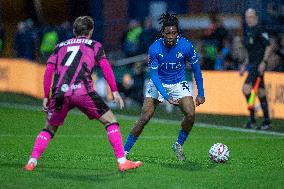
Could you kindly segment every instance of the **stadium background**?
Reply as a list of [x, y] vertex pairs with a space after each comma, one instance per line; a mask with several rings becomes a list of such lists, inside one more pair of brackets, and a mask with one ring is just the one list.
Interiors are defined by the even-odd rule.
[[[31, 70], [39, 70], [44, 68], [39, 64], [44, 64], [48, 53], [43, 50], [44, 35], [50, 31], [57, 31], [57, 39], [52, 38], [54, 44], [67, 37], [72, 35], [70, 25], [78, 15], [89, 15], [95, 19], [95, 30], [93, 38], [103, 43], [108, 56], [113, 66], [118, 82], [119, 88], [124, 96], [128, 107], [135, 105], [141, 106], [143, 83], [147, 82], [148, 74], [146, 67], [146, 50], [149, 43], [144, 45], [144, 49], [135, 51], [127, 49], [126, 43], [128, 32], [133, 27], [143, 30], [143, 22], [149, 18], [154, 31], [158, 32], [159, 25], [157, 20], [160, 14], [166, 10], [175, 13], [179, 16], [182, 34], [190, 38], [198, 50], [205, 77], [205, 88], [207, 99], [207, 104], [196, 110], [199, 112], [209, 114], [236, 115], [247, 115], [246, 103], [241, 93], [241, 89], [244, 78], [238, 77], [238, 70], [240, 62], [233, 61], [229, 62], [230, 58], [223, 57], [219, 58], [225, 50], [235, 47], [226, 48], [226, 43], [234, 43], [235, 39], [241, 38], [245, 27], [244, 23], [243, 14], [248, 7], [252, 7], [257, 10], [261, 24], [275, 36], [282, 38], [283, 26], [283, 2], [279, 0], [253, 1], [245, 0], [228, 2], [224, 0], [200, 1], [187, 0], [171, 1], [154, 1], [150, 0], [144, 1], [124, 0], [120, 1], [88, 0], [81, 1], [69, 0], [44, 1], [36, 0], [32, 1], [26, 0], [6, 0], [1, 2], [1, 11], [0, 18], [3, 36], [3, 42], [1, 56], [7, 59], [0, 59], [0, 91], [23, 93], [40, 99], [42, 95], [41, 85], [42, 71], [27, 74], [29, 84], [14, 85], [10, 83], [19, 83], [16, 79], [21, 77], [15, 77], [15, 70], [23, 71], [20, 75], [25, 75], [21, 65], [8, 58], [21, 58], [30, 61], [31, 65], [38, 67]], [[283, 73], [284, 67], [282, 55], [277, 66], [270, 69], [271, 73], [267, 74], [267, 81], [271, 116], [275, 118], [284, 118], [284, 96]], [[209, 39], [207, 32], [210, 32], [213, 16], [224, 28], [226, 33], [225, 42], [221, 42], [222, 49], [218, 49], [219, 44], [207, 45], [208, 41], [220, 40], [215, 35]], [[111, 101], [111, 96], [99, 70], [95, 77], [98, 90], [107, 101]], [[28, 28], [29, 34], [23, 34], [22, 39], [16, 35], [21, 31], [21, 24]], [[29, 46], [17, 47], [17, 43], [33, 43]], [[19, 53], [23, 48], [32, 51], [25, 54]], [[173, 108], [166, 104], [166, 110], [171, 113]], [[226, 84], [218, 81], [226, 78]], [[279, 52], [284, 49], [280, 42]], [[189, 70], [188, 80], [192, 80]], [[262, 116], [260, 111], [257, 116]], [[220, 70], [222, 73], [215, 72]]]

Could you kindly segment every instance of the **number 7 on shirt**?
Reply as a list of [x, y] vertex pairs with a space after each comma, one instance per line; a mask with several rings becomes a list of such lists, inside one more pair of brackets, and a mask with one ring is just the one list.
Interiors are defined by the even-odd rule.
[[67, 48], [67, 52], [72, 52], [68, 59], [67, 60], [65, 64], [65, 66], [70, 66], [74, 59], [80, 48], [80, 46], [68, 46]]

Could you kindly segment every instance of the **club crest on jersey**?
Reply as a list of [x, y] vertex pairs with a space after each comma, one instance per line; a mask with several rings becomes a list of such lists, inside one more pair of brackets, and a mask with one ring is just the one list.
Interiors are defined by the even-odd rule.
[[177, 52], [176, 57], [178, 58], [182, 58], [183, 56], [183, 54], [181, 52]]

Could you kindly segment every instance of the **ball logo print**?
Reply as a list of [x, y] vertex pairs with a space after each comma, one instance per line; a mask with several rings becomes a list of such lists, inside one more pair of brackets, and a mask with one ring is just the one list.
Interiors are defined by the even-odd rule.
[[229, 160], [230, 154], [229, 148], [224, 144], [222, 143], [217, 143], [213, 145], [212, 145], [209, 151], [209, 158], [213, 161], [217, 163], [224, 163]]
[[218, 149], [218, 155], [221, 155], [224, 150], [224, 144], [221, 144], [219, 148]]

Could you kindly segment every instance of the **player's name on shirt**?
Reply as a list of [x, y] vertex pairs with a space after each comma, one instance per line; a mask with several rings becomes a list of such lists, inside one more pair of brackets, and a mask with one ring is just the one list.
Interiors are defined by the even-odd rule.
[[60, 43], [59, 46], [60, 47], [72, 44], [83, 43], [90, 45], [92, 44], [92, 40], [86, 39], [82, 39], [78, 38], [80, 39], [71, 39]]

